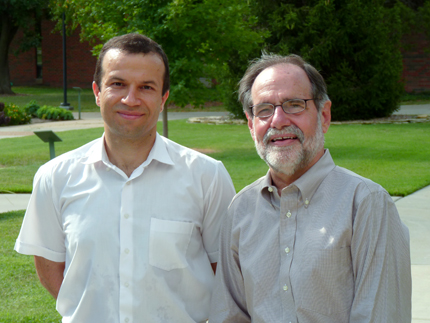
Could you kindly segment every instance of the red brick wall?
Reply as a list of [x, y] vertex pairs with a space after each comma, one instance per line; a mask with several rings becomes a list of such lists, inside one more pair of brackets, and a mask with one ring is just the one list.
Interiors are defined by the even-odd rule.
[[[67, 84], [68, 88], [74, 87], [91, 88], [96, 61], [96, 57], [93, 56], [91, 52], [92, 47], [87, 42], [81, 43], [79, 39], [79, 31], [77, 28], [72, 35], [66, 38], [67, 74]], [[42, 44], [42, 50], [43, 64], [42, 68], [43, 80], [44, 85], [55, 87], [63, 87], [63, 62], [62, 39], [60, 32], [50, 32], [54, 29], [55, 23], [50, 21], [44, 21], [42, 24], [42, 33], [43, 37]]]
[[426, 36], [422, 33], [415, 33], [404, 38], [404, 49], [402, 50], [403, 58], [403, 74], [402, 76], [405, 83], [405, 90], [408, 92], [414, 92], [430, 91], [430, 52], [425, 50], [430, 50], [430, 42]]
[[15, 56], [15, 52], [19, 47], [19, 41], [23, 36], [22, 32], [19, 31], [15, 36], [9, 49], [9, 69], [11, 82], [15, 85], [34, 85], [36, 81], [36, 49], [34, 48], [26, 52], [18, 54], [19, 55]]
[[[74, 33], [66, 38], [67, 56], [67, 87], [70, 88], [74, 87], [91, 88], [96, 61], [96, 57], [93, 56], [91, 52], [92, 47], [86, 42], [80, 42], [79, 37], [79, 28]], [[38, 83], [48, 86], [55, 87], [63, 87], [63, 64], [62, 37], [60, 31], [52, 32], [56, 24], [51, 21], [42, 21], [42, 83]], [[13, 54], [14, 49], [18, 46], [23, 33], [18, 33], [15, 37], [9, 54], [10, 72], [11, 81], [15, 85], [36, 85], [36, 49], [32, 49], [15, 57]]]
[[[405, 83], [405, 90], [408, 92], [430, 91], [430, 53], [426, 52], [425, 49], [430, 49], [430, 43], [424, 34], [414, 34], [404, 38], [405, 47], [402, 51], [403, 57], [403, 79]], [[83, 88], [91, 88], [96, 59], [90, 51], [92, 47], [87, 42], [81, 43], [79, 40], [79, 28], [72, 35], [67, 37], [67, 67], [68, 89], [77, 86]], [[63, 84], [62, 38], [60, 32], [51, 33], [56, 23], [49, 21], [42, 22], [42, 53], [43, 65], [42, 69], [43, 81], [43, 85], [62, 88]], [[9, 56], [10, 72], [11, 80], [14, 85], [36, 85], [36, 53], [35, 48], [16, 57], [12, 54], [19, 44], [19, 39], [23, 35], [19, 32], [13, 41]]]

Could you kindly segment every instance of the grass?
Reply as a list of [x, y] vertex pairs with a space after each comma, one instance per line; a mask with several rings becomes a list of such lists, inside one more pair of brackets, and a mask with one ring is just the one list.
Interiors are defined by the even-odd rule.
[[[430, 145], [430, 122], [425, 124], [345, 125], [332, 125], [326, 137], [326, 145], [330, 150], [335, 161], [339, 165], [348, 168], [381, 184], [393, 195], [407, 195], [420, 188], [430, 184]], [[13, 248], [25, 211], [0, 213], [0, 261], [2, 265], [0, 269], [0, 322], [59, 322], [60, 318], [55, 309], [55, 302], [39, 283], [35, 273], [32, 257], [17, 254]], [[222, 160], [234, 182], [237, 191], [267, 172], [267, 166], [257, 155], [246, 125], [224, 125], [188, 124], [183, 120], [169, 121], [170, 138], [188, 147], [209, 151], [212, 157]], [[34, 136], [0, 140], [2, 152], [0, 156], [0, 188], [12, 191], [30, 191], [34, 173], [40, 165], [49, 159], [49, 147]], [[80, 146], [85, 143], [100, 136], [103, 131], [102, 128], [61, 132], [62, 142], [56, 143], [56, 150], [58, 154]]]
[[55, 309], [55, 301], [49, 293], [41, 286], [36, 275], [33, 262], [33, 257], [22, 255], [17, 253], [13, 249], [22, 221], [24, 211], [13, 211], [15, 212], [0, 213], [0, 245], [0, 287], [1, 294], [0, 311], [0, 323], [39, 323], [60, 322], [61, 318]]
[[415, 105], [422, 104], [430, 104], [430, 91], [424, 91], [426, 92], [412, 93], [407, 93], [403, 94], [401, 98], [403, 106], [404, 105], [412, 105], [417, 104]]
[[[330, 149], [336, 164], [347, 168], [382, 185], [391, 195], [404, 196], [430, 184], [430, 144], [430, 123], [418, 124], [343, 125], [332, 125], [326, 136], [326, 147]], [[268, 167], [257, 155], [246, 125], [225, 125], [189, 124], [184, 120], [169, 121], [169, 135], [171, 139], [188, 147], [212, 151], [208, 155], [223, 161], [233, 180], [237, 191], [266, 173]], [[49, 157], [48, 145], [42, 142], [35, 136], [1, 139], [2, 153], [0, 157], [0, 190], [24, 193], [32, 191], [32, 179], [39, 166], [48, 161]], [[78, 147], [102, 135], [103, 128], [61, 132], [62, 142], [55, 143], [55, 150], [58, 155]]]

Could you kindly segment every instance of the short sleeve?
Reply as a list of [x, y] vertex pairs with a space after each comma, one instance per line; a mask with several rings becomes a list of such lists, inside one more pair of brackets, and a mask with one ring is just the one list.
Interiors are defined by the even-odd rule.
[[17, 238], [14, 249], [18, 252], [22, 254], [39, 256], [55, 262], [64, 262], [66, 253], [64, 240], [65, 238], [61, 221], [61, 217], [58, 210], [58, 199], [54, 200], [51, 168], [47, 163], [39, 169], [34, 178], [33, 189], [18, 238]]

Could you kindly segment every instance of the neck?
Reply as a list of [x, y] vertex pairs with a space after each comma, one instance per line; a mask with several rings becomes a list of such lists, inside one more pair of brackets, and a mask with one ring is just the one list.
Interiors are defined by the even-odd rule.
[[129, 178], [134, 170], [144, 162], [145, 162], [155, 142], [156, 135], [155, 134], [144, 140], [111, 138], [106, 132], [104, 142], [107, 154], [110, 162], [122, 170]]

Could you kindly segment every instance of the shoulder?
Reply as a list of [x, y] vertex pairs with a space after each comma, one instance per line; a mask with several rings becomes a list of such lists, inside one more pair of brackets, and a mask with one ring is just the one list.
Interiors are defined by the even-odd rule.
[[379, 184], [354, 172], [340, 166], [336, 166], [333, 170], [328, 177], [332, 176], [333, 180], [336, 180], [348, 187], [355, 188], [360, 191], [366, 194], [377, 192], [386, 192], [386, 190]]
[[231, 207], [233, 208], [240, 207], [244, 204], [246, 205], [250, 205], [249, 200], [255, 201], [257, 198], [259, 193], [261, 195], [262, 183], [265, 179], [265, 175], [245, 187], [235, 195], [231, 203]]
[[69, 173], [71, 169], [81, 166], [91, 155], [96, 147], [100, 146], [103, 138], [98, 138], [82, 146], [70, 151], [63, 154], [49, 161], [40, 167], [36, 174], [35, 178], [59, 172]]
[[194, 149], [190, 149], [164, 137], [160, 136], [163, 141], [170, 156], [172, 160], [175, 164], [182, 164], [188, 167], [203, 167], [206, 171], [210, 169], [215, 170], [223, 166], [222, 162], [221, 162]]
[[362, 205], [370, 203], [374, 205], [395, 204], [387, 191], [379, 184], [371, 180], [342, 167], [336, 166], [323, 182], [322, 187], [323, 190], [341, 203], [347, 203], [348, 200], [352, 205], [352, 209], [357, 210]]

